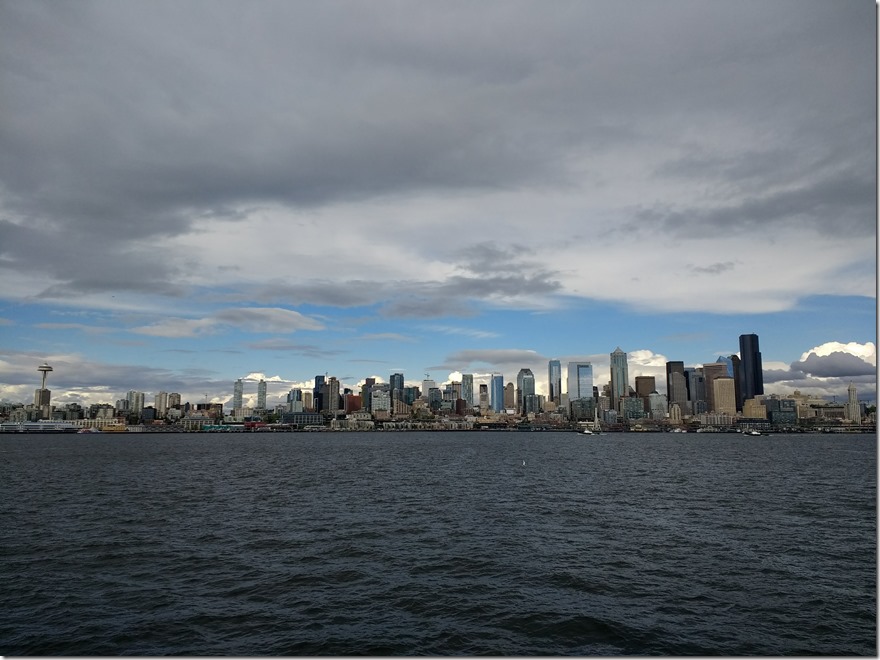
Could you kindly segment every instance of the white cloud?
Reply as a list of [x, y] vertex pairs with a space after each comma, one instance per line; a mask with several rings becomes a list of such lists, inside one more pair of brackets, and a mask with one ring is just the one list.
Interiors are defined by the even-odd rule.
[[820, 357], [829, 356], [833, 353], [838, 352], [851, 354], [871, 364], [876, 366], [876, 348], [874, 342], [867, 342], [863, 344], [856, 342], [843, 343], [835, 341], [831, 341], [812, 348], [802, 353], [800, 360], [805, 362], [812, 353]]

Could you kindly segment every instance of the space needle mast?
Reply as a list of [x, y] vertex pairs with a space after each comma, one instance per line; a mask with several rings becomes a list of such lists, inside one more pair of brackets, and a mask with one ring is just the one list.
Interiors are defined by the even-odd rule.
[[38, 367], [38, 371], [42, 373], [42, 380], [41, 389], [44, 390], [46, 389], [46, 382], [47, 374], [54, 370], [48, 363], [44, 363], [44, 364]]

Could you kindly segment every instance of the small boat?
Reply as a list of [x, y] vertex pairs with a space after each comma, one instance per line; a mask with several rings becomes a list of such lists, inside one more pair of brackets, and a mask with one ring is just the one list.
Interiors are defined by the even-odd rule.
[[581, 432], [581, 434], [586, 435], [594, 435], [594, 432], [589, 428], [584, 428]]
[[103, 432], [95, 427], [87, 427], [81, 429], [76, 432], [79, 434], [99, 434]]

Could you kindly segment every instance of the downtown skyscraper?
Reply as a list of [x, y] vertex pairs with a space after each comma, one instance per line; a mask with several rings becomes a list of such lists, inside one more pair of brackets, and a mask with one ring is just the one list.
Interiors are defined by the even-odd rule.
[[558, 405], [561, 400], [561, 387], [562, 377], [561, 364], [559, 360], [550, 360], [548, 363], [548, 400]]
[[611, 405], [613, 409], [620, 410], [620, 398], [628, 396], [629, 392], [628, 379], [628, 371], [627, 354], [618, 347], [610, 355], [611, 397]]
[[490, 404], [493, 411], [500, 412], [504, 410], [504, 389], [503, 374], [492, 373], [490, 381]]
[[516, 399], [516, 407], [518, 414], [525, 414], [537, 412], [537, 401], [535, 393], [535, 381], [532, 369], [524, 368], [519, 371], [517, 376]]
[[759, 340], [757, 334], [744, 334], [739, 337], [740, 350], [741, 384], [741, 395], [743, 400], [753, 399], [757, 395], [764, 393], [763, 384], [763, 374], [761, 354], [759, 347]]
[[262, 410], [266, 410], [267, 388], [267, 383], [262, 379], [258, 382], [257, 395], [257, 409]]
[[567, 383], [568, 395], [569, 402], [584, 399], [593, 398], [593, 371], [591, 362], [568, 362], [568, 369]]
[[243, 406], [243, 383], [242, 379], [238, 379], [234, 382], [233, 391], [233, 402], [232, 406], [234, 410], [239, 411]]

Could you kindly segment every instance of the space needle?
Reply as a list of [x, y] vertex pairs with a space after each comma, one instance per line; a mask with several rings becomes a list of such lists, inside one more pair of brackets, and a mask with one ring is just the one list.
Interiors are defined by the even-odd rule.
[[42, 381], [41, 388], [36, 391], [34, 403], [36, 408], [40, 411], [41, 418], [48, 418], [51, 414], [50, 401], [51, 403], [51, 392], [46, 387], [46, 379], [49, 372], [54, 370], [48, 363], [45, 363], [36, 369], [42, 373]]
[[42, 364], [44, 365], [39, 366], [37, 370], [42, 373], [42, 380], [41, 389], [44, 390], [46, 389], [46, 384], [47, 374], [54, 369], [47, 363]]

